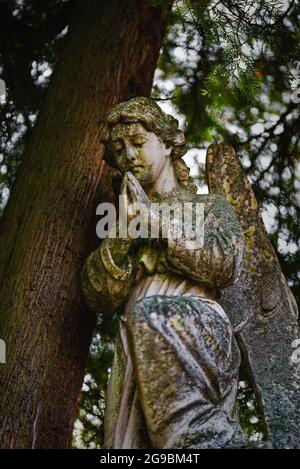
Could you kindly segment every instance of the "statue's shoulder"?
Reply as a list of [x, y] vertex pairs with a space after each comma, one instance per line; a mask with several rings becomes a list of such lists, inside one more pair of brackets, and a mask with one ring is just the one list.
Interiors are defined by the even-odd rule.
[[221, 195], [208, 193], [209, 194], [198, 194], [184, 189], [180, 189], [175, 195], [173, 195], [172, 199], [182, 202], [196, 203], [200, 203], [204, 204], [207, 209], [225, 210], [229, 210], [231, 213], [234, 212], [233, 208], [224, 196]]
[[216, 194], [195, 194], [197, 197], [197, 202], [199, 203], [203, 203], [207, 206], [216, 210], [224, 211], [224, 210], [229, 212], [232, 214], [236, 213], [235, 212], [232, 206], [224, 196]]
[[183, 189], [178, 196], [178, 200], [181, 202], [189, 202], [195, 204], [204, 204], [204, 215], [206, 219], [206, 229], [210, 229], [215, 230], [216, 225], [220, 222], [224, 230], [225, 229], [233, 233], [239, 238], [242, 238], [242, 234], [240, 224], [238, 220], [233, 206], [229, 203], [225, 197], [221, 195], [208, 193], [209, 194], [197, 194]]

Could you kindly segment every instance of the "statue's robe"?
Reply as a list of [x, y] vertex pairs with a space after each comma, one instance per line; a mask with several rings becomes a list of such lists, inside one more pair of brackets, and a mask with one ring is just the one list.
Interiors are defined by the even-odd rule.
[[236, 281], [243, 252], [243, 236], [233, 209], [225, 198], [215, 195], [199, 195], [179, 189], [163, 201], [168, 203], [189, 202], [204, 204], [204, 245], [196, 249], [188, 249], [186, 238], [158, 240], [141, 240], [124, 257], [114, 250], [114, 241], [107, 238], [88, 259], [83, 272], [83, 289], [90, 304], [97, 312], [106, 313], [121, 310], [120, 330], [116, 345], [115, 356], [108, 387], [105, 424], [105, 448], [208, 448], [237, 447], [243, 445], [243, 437], [236, 415], [236, 398], [240, 360], [240, 353], [234, 337], [232, 327], [224, 311], [216, 300], [217, 292]]

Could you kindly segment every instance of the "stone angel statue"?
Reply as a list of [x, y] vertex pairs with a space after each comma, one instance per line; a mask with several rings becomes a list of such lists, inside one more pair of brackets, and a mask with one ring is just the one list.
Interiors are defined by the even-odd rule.
[[235, 283], [239, 273], [244, 241], [239, 223], [230, 204], [220, 195], [199, 195], [189, 178], [187, 168], [182, 158], [186, 150], [185, 139], [176, 119], [164, 113], [153, 100], [141, 96], [117, 105], [108, 116], [107, 162], [122, 174], [121, 194], [126, 195], [127, 203], [123, 208], [131, 221], [134, 203], [142, 203], [150, 213], [152, 202], [171, 204], [187, 203], [204, 205], [204, 242], [197, 249], [191, 249], [187, 237], [165, 237], [152, 240], [151, 235], [134, 239], [130, 237], [107, 237], [87, 259], [82, 276], [83, 291], [90, 306], [99, 314], [120, 314], [120, 324], [113, 365], [108, 386], [105, 422], [105, 448], [228, 448], [244, 446], [244, 437], [237, 418], [236, 399], [240, 361], [240, 352], [234, 336], [232, 326], [225, 312], [218, 302], [219, 291]]

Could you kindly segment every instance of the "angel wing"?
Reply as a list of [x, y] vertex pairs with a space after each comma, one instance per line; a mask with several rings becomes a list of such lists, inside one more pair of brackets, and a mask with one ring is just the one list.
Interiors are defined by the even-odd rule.
[[235, 210], [245, 236], [245, 250], [243, 258], [241, 275], [237, 283], [223, 291], [220, 302], [238, 332], [237, 338], [245, 359], [254, 390], [261, 406], [267, 430], [267, 436], [275, 448], [299, 448], [300, 444], [300, 337], [297, 319], [298, 311], [294, 298], [281, 271], [279, 263], [271, 244], [263, 222], [257, 202], [249, 181], [233, 148], [224, 144], [208, 147], [206, 166], [209, 191], [226, 197]]

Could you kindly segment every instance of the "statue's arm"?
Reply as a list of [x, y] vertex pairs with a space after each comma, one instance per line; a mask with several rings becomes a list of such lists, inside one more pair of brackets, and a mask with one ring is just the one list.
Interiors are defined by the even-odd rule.
[[111, 238], [106, 238], [101, 244], [88, 258], [84, 266], [82, 273], [82, 288], [87, 302], [94, 311], [104, 313], [114, 313], [124, 304], [132, 286], [133, 280], [133, 264], [131, 256], [129, 252], [131, 244], [131, 239]]
[[197, 281], [208, 288], [220, 288], [228, 286], [234, 283], [238, 276], [243, 252], [244, 238], [240, 226], [233, 209], [226, 199], [220, 196], [214, 195], [208, 195], [204, 198], [198, 200], [205, 204], [204, 235], [204, 242], [201, 247], [194, 249], [189, 249], [189, 244], [186, 239], [168, 239], [167, 258], [169, 265], [178, 271]]

